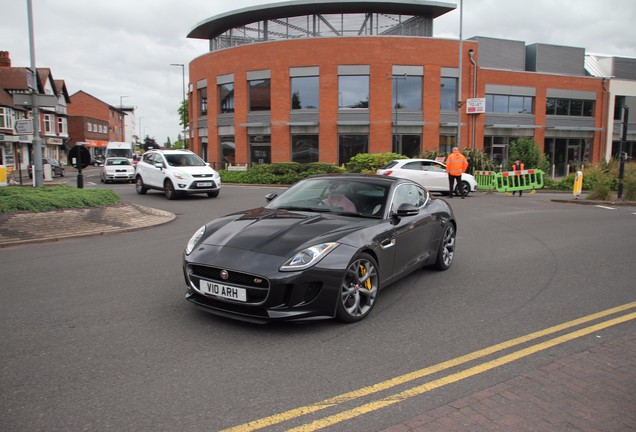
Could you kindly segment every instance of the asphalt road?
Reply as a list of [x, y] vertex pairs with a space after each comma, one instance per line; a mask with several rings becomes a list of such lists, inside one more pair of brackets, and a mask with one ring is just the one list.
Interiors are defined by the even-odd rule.
[[[168, 202], [158, 191], [136, 196], [133, 185], [101, 185], [90, 168], [85, 174], [85, 187], [112, 187], [128, 201], [177, 213], [176, 221], [143, 231], [0, 249], [1, 286], [0, 291], [0, 431], [217, 431], [261, 420], [265, 430], [299, 430], [364, 431], [381, 430], [439, 406], [634, 330], [634, 320], [562, 342], [490, 369], [484, 363], [497, 355], [495, 345], [635, 301], [636, 209], [632, 207], [609, 208], [553, 203], [551, 194], [525, 195], [521, 198], [479, 194], [452, 201], [459, 222], [457, 254], [452, 268], [445, 272], [424, 269], [382, 291], [372, 315], [358, 324], [345, 325], [332, 321], [297, 324], [254, 325], [216, 317], [196, 309], [185, 301], [180, 255], [190, 235], [207, 220], [235, 210], [259, 206], [272, 187], [225, 186], [217, 199], [196, 196]], [[442, 363], [481, 350], [482, 354], [461, 361], [480, 372], [444, 384], [444, 378], [456, 373], [458, 366]], [[420, 392], [411, 390], [429, 379], [442, 379], [442, 385]], [[527, 342], [502, 351], [510, 354], [532, 342]], [[429, 377], [424, 378], [425, 368], [438, 365]], [[72, 184], [76, 180], [70, 172], [64, 180]], [[326, 423], [311, 423], [327, 417]]]

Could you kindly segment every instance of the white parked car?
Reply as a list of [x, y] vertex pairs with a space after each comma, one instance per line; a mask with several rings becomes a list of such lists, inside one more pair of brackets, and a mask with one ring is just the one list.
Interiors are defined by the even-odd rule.
[[[390, 161], [381, 168], [377, 170], [377, 174], [409, 179], [423, 186], [430, 191], [435, 192], [439, 192], [448, 194], [449, 188], [448, 176], [446, 172], [446, 166], [444, 163], [429, 159], [401, 159]], [[470, 174], [462, 173], [461, 180], [455, 190], [456, 195], [465, 196], [477, 190], [477, 183], [474, 177]]]
[[135, 180], [137, 194], [145, 194], [150, 188], [163, 191], [167, 199], [172, 200], [183, 194], [205, 193], [210, 197], [217, 197], [221, 187], [221, 181], [219, 173], [210, 167], [206, 162], [193, 152], [186, 150], [153, 150], [145, 153], [137, 164]]
[[133, 182], [135, 177], [135, 170], [130, 160], [124, 157], [112, 157], [110, 158], [106, 158], [101, 168], [100, 178], [102, 183], [117, 182]]

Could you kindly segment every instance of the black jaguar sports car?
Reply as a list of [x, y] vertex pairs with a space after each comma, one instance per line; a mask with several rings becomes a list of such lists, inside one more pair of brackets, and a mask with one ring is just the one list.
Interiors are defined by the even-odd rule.
[[231, 214], [208, 222], [194, 233], [184, 250], [183, 269], [187, 288], [186, 299], [207, 311], [232, 318], [261, 323], [276, 320], [303, 320], [335, 317], [344, 322], [357, 322], [369, 314], [377, 301], [380, 289], [421, 267], [431, 265], [440, 270], [447, 270], [453, 262], [457, 227], [453, 211], [446, 201], [431, 196], [426, 189], [409, 180], [383, 176], [349, 175], [317, 175], [300, 181], [278, 196], [274, 193], [267, 196], [267, 206]]

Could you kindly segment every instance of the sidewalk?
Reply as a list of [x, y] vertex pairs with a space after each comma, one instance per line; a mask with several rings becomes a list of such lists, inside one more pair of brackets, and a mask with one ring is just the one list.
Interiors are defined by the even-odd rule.
[[165, 211], [129, 203], [122, 203], [116, 206], [92, 208], [61, 210], [41, 213], [26, 213], [0, 214], [0, 248], [24, 244], [55, 241], [68, 238], [99, 235], [110, 233], [131, 231], [150, 227], [169, 222], [175, 219], [176, 215]]
[[565, 357], [553, 363], [529, 372], [505, 382], [442, 406], [400, 424], [387, 428], [382, 432], [465, 432], [484, 431], [599, 432], [619, 432], [636, 431], [636, 331], [631, 331], [624, 336], [601, 344], [587, 351]]

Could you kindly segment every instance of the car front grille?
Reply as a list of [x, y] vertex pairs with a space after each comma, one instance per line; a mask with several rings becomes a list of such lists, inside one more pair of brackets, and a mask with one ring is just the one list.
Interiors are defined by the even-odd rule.
[[195, 178], [212, 178], [213, 176], [213, 174], [193, 174], [192, 177]]
[[[270, 283], [267, 279], [252, 274], [244, 273], [213, 267], [198, 265], [190, 265], [191, 270], [190, 275], [195, 277], [218, 282], [224, 284], [245, 288], [247, 292], [247, 303], [262, 303], [268, 295]], [[221, 272], [225, 270], [229, 274], [227, 279], [221, 278]]]

